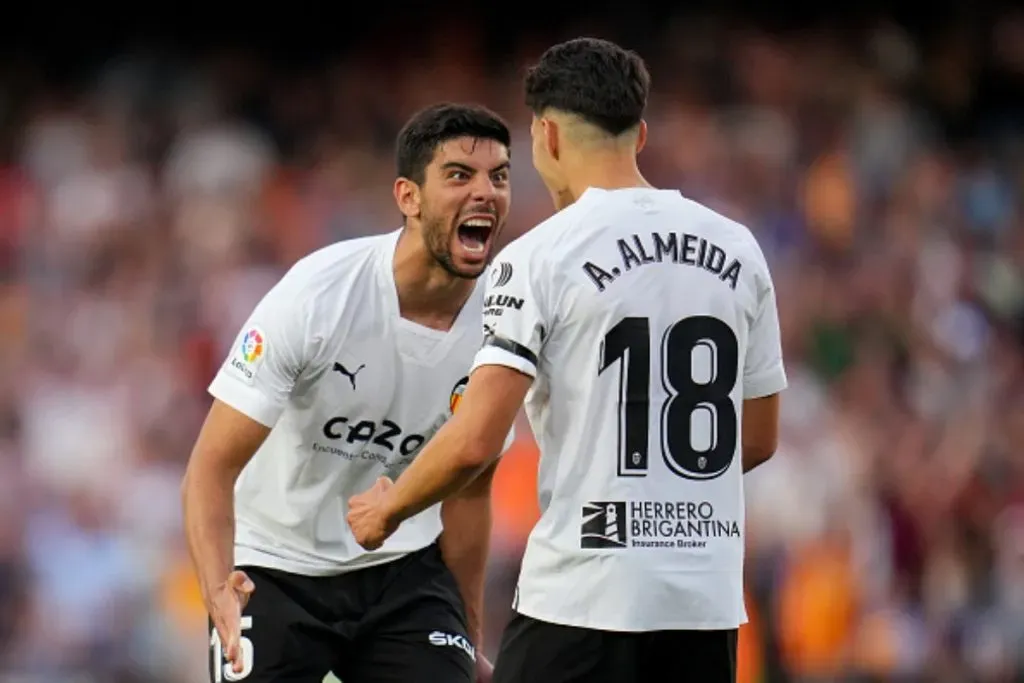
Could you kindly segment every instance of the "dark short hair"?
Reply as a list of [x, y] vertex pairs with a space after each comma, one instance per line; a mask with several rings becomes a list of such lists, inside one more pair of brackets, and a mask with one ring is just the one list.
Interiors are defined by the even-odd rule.
[[551, 47], [543, 53], [538, 63], [528, 69], [525, 80], [525, 104], [538, 116], [549, 108], [576, 115], [615, 137], [640, 124], [646, 106], [650, 87], [650, 75], [642, 58], [634, 52], [623, 48], [609, 41], [593, 38], [577, 38]]
[[506, 123], [495, 113], [480, 105], [445, 103], [439, 103], [421, 110], [412, 116], [399, 132], [396, 147], [396, 163], [398, 176], [410, 179], [418, 184], [423, 184], [427, 168], [433, 159], [438, 147], [449, 140], [466, 136], [478, 139], [494, 140], [509, 149], [511, 141], [510, 132]]

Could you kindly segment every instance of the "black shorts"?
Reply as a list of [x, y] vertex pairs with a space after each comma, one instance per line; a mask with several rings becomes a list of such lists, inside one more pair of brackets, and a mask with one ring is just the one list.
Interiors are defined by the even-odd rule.
[[612, 632], [552, 624], [515, 613], [504, 633], [495, 664], [493, 683], [734, 683], [736, 678], [737, 630], [691, 631]]
[[320, 683], [330, 671], [344, 683], [473, 683], [475, 651], [468, 638], [464, 607], [454, 578], [444, 563], [436, 544], [393, 562], [335, 576], [311, 577], [258, 567], [240, 567], [252, 580], [256, 588], [243, 612], [243, 648], [251, 647], [251, 670], [243, 677], [235, 675], [224, 661], [211, 625], [211, 661], [221, 668], [210, 670], [213, 683], [240, 681], [247, 683]]

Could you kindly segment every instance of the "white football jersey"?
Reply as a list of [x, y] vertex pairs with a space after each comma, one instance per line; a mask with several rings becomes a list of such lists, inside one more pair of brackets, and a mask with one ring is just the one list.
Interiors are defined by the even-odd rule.
[[547, 622], [597, 629], [626, 631], [734, 629], [746, 620], [743, 596], [744, 512], [740, 430], [743, 400], [774, 394], [786, 386], [773, 285], [763, 254], [749, 230], [672, 191], [640, 188], [609, 191], [590, 188], [579, 200], [509, 245], [491, 266], [484, 306], [485, 342], [473, 365], [500, 364], [536, 377], [524, 405], [541, 450], [538, 482], [541, 516], [529, 539], [516, 592], [516, 611]]
[[346, 522], [347, 498], [370, 487], [382, 474], [396, 478], [451, 415], [466, 383], [469, 367], [482, 342], [481, 310], [483, 278], [448, 332], [433, 330], [401, 318], [392, 261], [400, 232], [342, 242], [317, 251], [297, 263], [256, 307], [208, 390], [215, 397], [272, 429], [267, 439], [242, 472], [236, 484], [236, 564], [268, 567], [306, 575], [335, 574], [393, 560], [431, 544], [441, 532], [440, 506], [433, 507], [406, 521], [378, 551], [367, 552], [356, 543]]

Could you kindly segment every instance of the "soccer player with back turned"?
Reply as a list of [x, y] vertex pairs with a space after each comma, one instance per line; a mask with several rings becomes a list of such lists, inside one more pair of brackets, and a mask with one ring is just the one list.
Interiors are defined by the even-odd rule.
[[734, 681], [737, 629], [745, 620], [743, 581], [744, 528], [743, 473], [770, 458], [776, 447], [780, 392], [786, 387], [773, 283], [762, 252], [749, 229], [674, 191], [650, 187], [637, 168], [637, 155], [648, 137], [643, 115], [649, 90], [649, 75], [640, 57], [604, 40], [579, 39], [551, 47], [526, 76], [526, 101], [532, 112], [533, 161], [559, 209], [555, 215], [509, 245], [492, 264], [484, 312], [485, 342], [478, 355], [459, 411], [393, 485], [383, 479], [352, 501], [348, 518], [358, 542], [373, 549], [411, 516], [438, 500], [458, 493], [489, 465], [523, 398], [541, 453], [538, 482], [542, 515], [529, 539], [516, 592], [513, 619], [505, 631], [495, 668], [495, 682], [519, 683], [690, 681], [702, 683]]

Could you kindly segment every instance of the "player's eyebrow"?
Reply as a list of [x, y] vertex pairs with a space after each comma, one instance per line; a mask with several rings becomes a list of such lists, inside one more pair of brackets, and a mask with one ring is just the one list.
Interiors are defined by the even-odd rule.
[[[465, 171], [469, 173], [473, 173], [477, 172], [477, 169], [470, 165], [463, 163], [454, 161], [450, 161], [443, 164], [441, 168], [444, 170], [456, 169]], [[495, 166], [488, 171], [488, 173], [493, 173], [502, 170], [510, 169], [510, 161], [504, 161]]]

